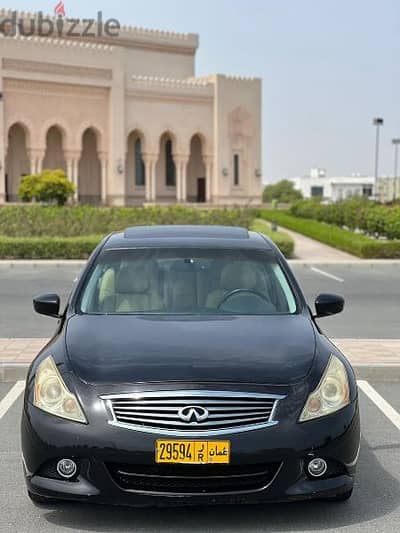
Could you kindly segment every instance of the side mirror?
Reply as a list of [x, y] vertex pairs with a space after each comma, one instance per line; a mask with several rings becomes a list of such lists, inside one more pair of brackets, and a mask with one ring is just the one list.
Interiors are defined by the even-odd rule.
[[60, 297], [56, 294], [46, 294], [48, 295], [43, 295], [36, 297], [33, 301], [34, 310], [39, 314], [55, 318], [60, 318], [59, 312], [60, 306]]
[[320, 318], [330, 316], [341, 313], [343, 311], [345, 302], [341, 296], [330, 294], [322, 294], [317, 297], [315, 303], [316, 313], [315, 318]]

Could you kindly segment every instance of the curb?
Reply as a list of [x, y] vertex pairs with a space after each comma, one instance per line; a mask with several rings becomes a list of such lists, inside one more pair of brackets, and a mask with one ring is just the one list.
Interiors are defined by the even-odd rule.
[[377, 266], [400, 266], [400, 260], [392, 259], [367, 259], [345, 260], [311, 260], [293, 259], [288, 261], [290, 265], [304, 266], [315, 265], [340, 265], [352, 267], [353, 266], [357, 267], [363, 265], [372, 267]]
[[[400, 364], [357, 364], [353, 366], [357, 379], [385, 381], [400, 381]], [[25, 363], [5, 363], [0, 361], [0, 383], [7, 383], [26, 379], [26, 374], [31, 364]]]

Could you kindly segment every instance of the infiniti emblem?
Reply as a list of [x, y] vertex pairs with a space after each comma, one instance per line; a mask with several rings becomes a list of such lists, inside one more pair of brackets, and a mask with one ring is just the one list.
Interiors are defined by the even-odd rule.
[[178, 412], [178, 416], [185, 422], [189, 423], [194, 422], [199, 423], [205, 421], [209, 416], [208, 410], [200, 406], [187, 406], [182, 408]]

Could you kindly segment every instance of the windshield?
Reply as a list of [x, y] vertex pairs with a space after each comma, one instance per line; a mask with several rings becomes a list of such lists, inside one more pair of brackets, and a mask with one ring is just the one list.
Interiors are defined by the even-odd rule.
[[81, 312], [87, 314], [151, 314], [174, 315], [178, 314], [193, 315], [201, 314], [258, 315], [292, 314], [296, 312], [296, 300], [283, 271], [272, 254], [253, 250], [187, 249], [144, 249], [104, 251], [99, 257], [81, 292], [79, 307]]

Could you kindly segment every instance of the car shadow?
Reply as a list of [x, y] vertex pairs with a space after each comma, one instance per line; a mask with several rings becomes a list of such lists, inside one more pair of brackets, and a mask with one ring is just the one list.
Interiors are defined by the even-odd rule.
[[388, 472], [381, 465], [374, 453], [363, 439], [357, 479], [352, 499], [344, 503], [318, 502], [306, 502], [244, 506], [188, 507], [174, 508], [153, 508], [139, 509], [81, 504], [59, 504], [44, 512], [43, 516], [50, 524], [78, 531], [117, 532], [133, 531], [210, 532], [238, 532], [265, 531], [266, 526], [271, 531], [296, 531], [301, 530], [318, 531], [360, 524], [378, 519], [392, 512], [400, 506], [400, 483]]

